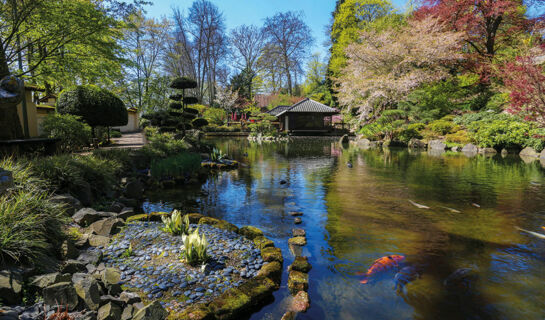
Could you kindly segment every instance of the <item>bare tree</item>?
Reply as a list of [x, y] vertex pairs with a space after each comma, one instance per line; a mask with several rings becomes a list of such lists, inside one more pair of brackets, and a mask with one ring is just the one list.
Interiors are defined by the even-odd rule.
[[309, 53], [309, 50], [314, 41], [311, 35], [311, 30], [302, 19], [302, 13], [298, 13], [290, 11], [283, 13], [278, 13], [272, 17], [266, 18], [264, 29], [272, 49], [279, 51], [275, 52], [281, 57], [282, 65], [285, 74], [287, 78], [288, 93], [293, 94], [294, 81], [294, 74], [302, 69], [302, 65]]
[[[262, 53], [265, 43], [265, 36], [262, 29], [254, 26], [241, 25], [231, 31], [230, 41], [231, 49], [231, 56], [234, 64], [240, 71], [245, 70], [250, 72], [247, 74], [257, 75], [258, 64], [258, 60]], [[248, 79], [250, 87], [249, 90], [250, 98], [251, 100], [253, 88], [252, 90], [253, 76], [252, 79]]]

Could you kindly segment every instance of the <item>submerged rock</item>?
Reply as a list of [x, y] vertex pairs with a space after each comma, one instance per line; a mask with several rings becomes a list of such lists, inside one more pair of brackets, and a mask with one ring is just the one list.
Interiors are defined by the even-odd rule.
[[289, 244], [302, 246], [306, 245], [306, 238], [302, 236], [299, 236], [291, 238], [288, 241]]
[[291, 270], [289, 273], [288, 283], [288, 287], [291, 293], [295, 294], [300, 291], [304, 291], [308, 290], [308, 274], [299, 271]]
[[312, 267], [310, 263], [308, 262], [308, 258], [306, 257], [301, 256], [297, 256], [292, 264], [291, 266], [290, 264], [289, 270], [299, 271], [304, 273], [308, 273], [311, 269]]

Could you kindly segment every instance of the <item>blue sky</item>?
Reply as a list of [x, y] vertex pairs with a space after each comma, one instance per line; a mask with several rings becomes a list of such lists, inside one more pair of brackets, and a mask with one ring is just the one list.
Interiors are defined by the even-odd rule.
[[[335, 5], [335, 0], [210, 0], [216, 4], [223, 13], [225, 17], [228, 30], [242, 24], [252, 24], [260, 26], [263, 24], [265, 18], [273, 15], [278, 12], [289, 11], [303, 11], [305, 21], [312, 30], [312, 35], [315, 40], [315, 43], [311, 53], [316, 52], [321, 52], [323, 57], [327, 49], [322, 45], [327, 39], [324, 30], [329, 21]], [[146, 8], [149, 16], [158, 17], [165, 16], [170, 17], [172, 13], [172, 8], [177, 7], [185, 11], [191, 6], [193, 0], [153, 0], [153, 5]], [[403, 11], [406, 0], [393, 0], [394, 5]]]

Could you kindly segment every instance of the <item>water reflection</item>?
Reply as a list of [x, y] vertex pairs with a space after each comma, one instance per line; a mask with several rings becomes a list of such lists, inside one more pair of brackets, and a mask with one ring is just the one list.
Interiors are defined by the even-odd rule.
[[[243, 163], [239, 170], [217, 174], [209, 179], [201, 190], [186, 188], [149, 195], [148, 211], [154, 209], [160, 198], [166, 208], [190, 208], [211, 216], [223, 218], [240, 226], [250, 224], [262, 228], [283, 251], [286, 257], [285, 268], [292, 262], [286, 242], [293, 226], [288, 211], [304, 211], [302, 227], [306, 229], [309, 244], [303, 249], [313, 266], [310, 276], [311, 308], [301, 319], [361, 319], [363, 314], [368, 319], [543, 319], [545, 315], [545, 280], [541, 277], [545, 266], [545, 241], [518, 232], [514, 226], [536, 231], [545, 223], [545, 180], [540, 162], [525, 163], [516, 157], [470, 157], [450, 152], [435, 155], [407, 150], [361, 150], [353, 148], [344, 149], [334, 141], [303, 139], [283, 144], [254, 144], [242, 139], [213, 141], [224, 152]], [[394, 271], [379, 274], [370, 284], [362, 285], [356, 273], [365, 270], [375, 259], [388, 254], [401, 254], [407, 256], [407, 264], [414, 266], [423, 274], [420, 278], [407, 284], [401, 293], [394, 290]], [[275, 294], [275, 302], [253, 315], [251, 319], [279, 319], [289, 301], [284, 275], [282, 289]], [[460, 268], [471, 268], [475, 273], [468, 291], [447, 290], [443, 283], [448, 276]], [[431, 209], [420, 209], [411, 204], [409, 200], [425, 205]]]

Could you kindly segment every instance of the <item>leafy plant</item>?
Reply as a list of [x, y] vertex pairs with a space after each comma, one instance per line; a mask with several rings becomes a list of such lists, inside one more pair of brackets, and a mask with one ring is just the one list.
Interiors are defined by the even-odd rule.
[[184, 237], [184, 248], [182, 254], [182, 256], [189, 265], [195, 266], [199, 264], [203, 264], [207, 262], [209, 258], [207, 252], [208, 242], [204, 234], [201, 236], [199, 233], [199, 228], [197, 228], [188, 235]]
[[170, 217], [164, 216], [161, 217], [164, 226], [160, 229], [166, 232], [170, 233], [174, 235], [188, 235], [190, 231], [189, 223], [189, 219], [187, 215], [182, 218], [181, 211], [174, 210]]
[[169, 157], [165, 159], [161, 159], [152, 161], [151, 166], [151, 175], [157, 178], [177, 177], [181, 177], [194, 171], [200, 169], [201, 160], [200, 155], [195, 153], [189, 153], [185, 152], [177, 155]]
[[222, 150], [219, 149], [214, 147], [211, 153], [210, 154], [210, 160], [216, 162], [218, 162], [226, 158], [226, 154], [223, 153]]
[[129, 244], [129, 246], [123, 253], [121, 257], [125, 258], [129, 258], [129, 257], [133, 256], [133, 251], [132, 244]]
[[90, 145], [91, 139], [91, 128], [81, 120], [81, 117], [68, 114], [54, 114], [46, 116], [42, 124], [42, 129], [47, 137], [52, 138], [60, 139], [59, 146], [61, 152], [72, 152], [79, 151]]

